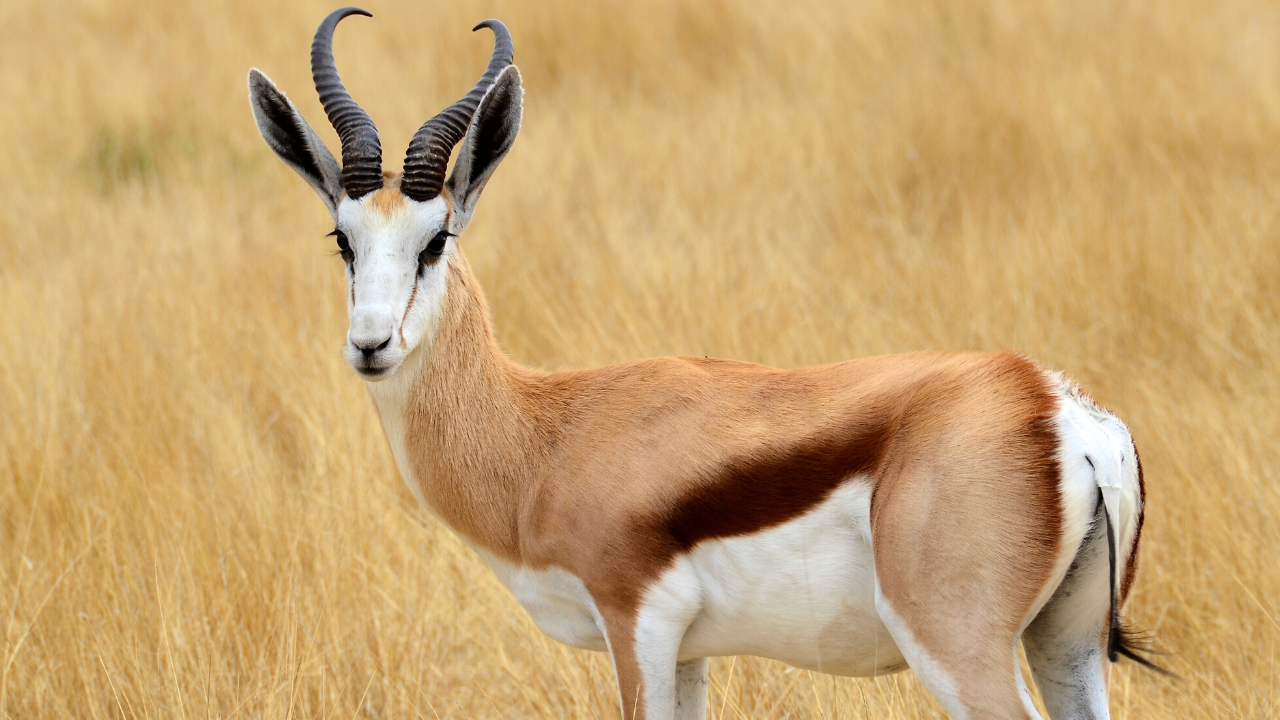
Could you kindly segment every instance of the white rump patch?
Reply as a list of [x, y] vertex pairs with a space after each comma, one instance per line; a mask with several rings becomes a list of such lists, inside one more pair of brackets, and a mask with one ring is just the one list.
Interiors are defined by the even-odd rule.
[[1117, 549], [1116, 588], [1120, 587], [1120, 578], [1135, 537], [1140, 498], [1136, 450], [1129, 430], [1119, 418], [1099, 406], [1062, 374], [1053, 376], [1059, 391], [1060, 409], [1055, 421], [1060, 439], [1060, 458], [1064, 519], [1064, 548], [1071, 550], [1058, 559], [1064, 574], [1092, 521], [1097, 494], [1100, 489], [1116, 536]]

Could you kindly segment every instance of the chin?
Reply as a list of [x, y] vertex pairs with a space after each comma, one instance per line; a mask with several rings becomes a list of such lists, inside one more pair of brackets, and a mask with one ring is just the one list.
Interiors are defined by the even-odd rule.
[[343, 358], [359, 377], [367, 382], [374, 383], [394, 378], [406, 364], [416, 368], [415, 358], [420, 356], [420, 346], [410, 347], [407, 351], [401, 348], [392, 348], [376, 354], [367, 360], [349, 344], [342, 354]]
[[402, 359], [375, 359], [371, 362], [367, 362], [362, 358], [353, 359], [348, 356], [347, 362], [360, 378], [369, 382], [379, 382], [393, 377], [402, 363]]
[[371, 382], [379, 382], [387, 379], [393, 376], [397, 366], [376, 366], [372, 367], [359, 365], [353, 365], [353, 368], [360, 377], [366, 381]]

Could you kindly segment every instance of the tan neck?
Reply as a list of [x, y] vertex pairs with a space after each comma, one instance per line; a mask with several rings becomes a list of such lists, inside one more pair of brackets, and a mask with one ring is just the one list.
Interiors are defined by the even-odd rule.
[[373, 393], [386, 428], [389, 413], [403, 412], [402, 448], [388, 431], [402, 473], [420, 499], [469, 542], [505, 558], [518, 558], [517, 515], [553, 443], [547, 411], [535, 399], [544, 374], [515, 364], [503, 355], [493, 338], [483, 293], [460, 252], [450, 260], [448, 290], [434, 340], [414, 365], [401, 370], [410, 374], [400, 393], [376, 388]]

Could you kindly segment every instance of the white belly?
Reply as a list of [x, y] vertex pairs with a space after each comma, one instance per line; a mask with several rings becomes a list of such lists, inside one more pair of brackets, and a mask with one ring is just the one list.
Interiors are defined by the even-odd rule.
[[701, 543], [662, 579], [664, 583], [694, 582], [699, 590], [701, 608], [684, 634], [680, 658], [745, 654], [774, 658], [799, 667], [840, 675], [867, 676], [900, 670], [906, 663], [875, 609], [875, 577], [869, 530], [870, 488], [867, 483], [851, 482], [838, 489], [829, 499], [800, 518], [757, 534]]
[[[870, 485], [851, 482], [838, 489], [829, 499], [800, 518], [756, 534], [704, 542], [677, 560], [648, 592], [640, 616], [666, 625], [670, 618], [691, 618], [679, 647], [679, 659], [728, 655], [757, 655], [832, 674], [866, 676], [896, 671], [906, 664], [875, 609], [875, 580], [869, 528]], [[559, 642], [586, 649], [606, 651], [602, 620], [588, 591], [577, 577], [561, 569], [529, 570], [479, 552], [542, 630]]]

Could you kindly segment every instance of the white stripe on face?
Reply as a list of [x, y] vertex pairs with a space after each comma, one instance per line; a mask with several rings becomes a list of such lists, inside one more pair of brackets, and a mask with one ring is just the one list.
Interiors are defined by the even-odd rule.
[[[348, 304], [350, 327], [344, 349], [344, 358], [367, 380], [382, 380], [392, 375], [414, 348], [432, 343], [447, 289], [449, 257], [456, 247], [457, 238], [449, 237], [443, 254], [433, 262], [420, 266], [419, 255], [429, 241], [445, 228], [449, 218], [447, 200], [444, 195], [422, 203], [406, 199], [396, 204], [370, 201], [377, 193], [357, 200], [344, 199], [338, 208], [338, 226], [346, 235], [355, 257], [349, 281]], [[392, 187], [379, 192], [399, 192]]]

